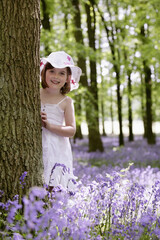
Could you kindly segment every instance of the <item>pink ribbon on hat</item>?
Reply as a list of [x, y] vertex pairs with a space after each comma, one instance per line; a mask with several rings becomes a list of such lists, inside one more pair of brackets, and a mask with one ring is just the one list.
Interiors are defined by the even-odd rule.
[[40, 63], [40, 67], [45, 64], [41, 61]]
[[74, 86], [76, 83], [72, 78], [71, 82]]
[[70, 62], [71, 58], [70, 55], [69, 57], [68, 55], [67, 58]]

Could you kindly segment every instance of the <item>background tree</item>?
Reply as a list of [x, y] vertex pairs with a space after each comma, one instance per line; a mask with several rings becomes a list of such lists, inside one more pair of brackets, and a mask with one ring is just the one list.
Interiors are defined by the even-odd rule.
[[0, 57], [1, 61], [0, 68], [0, 111], [0, 123], [1, 121], [0, 136], [1, 149], [0, 156], [0, 166], [1, 172], [0, 185], [0, 189], [5, 192], [5, 199], [11, 198], [17, 194], [22, 194], [21, 190], [22, 188], [19, 183], [19, 177], [27, 170], [26, 184], [23, 189], [23, 193], [26, 193], [27, 189], [34, 185], [38, 185], [42, 184], [42, 168], [41, 145], [41, 128], [40, 111], [39, 82], [39, 52], [40, 30], [40, 15], [39, 0], [25, 2], [27, 1], [10, 1], [2, 0], [0, 6], [0, 42], [1, 46]]
[[[76, 41], [77, 49], [77, 56], [78, 60], [77, 61], [77, 65], [82, 69], [82, 73], [83, 73], [81, 77], [80, 85], [87, 89], [88, 87], [87, 77], [86, 60], [83, 49], [84, 47], [84, 43], [82, 30], [81, 21], [81, 13], [79, 4], [79, 0], [72, 0], [73, 8], [74, 6], [73, 16], [74, 24], [73, 33]], [[76, 94], [75, 104], [77, 124], [75, 138], [83, 138], [81, 128], [81, 124], [82, 106], [82, 98], [81, 94]], [[87, 112], [86, 115], [87, 117]]]
[[[153, 119], [152, 98], [152, 79], [151, 75], [152, 75], [151, 69], [152, 63], [151, 58], [152, 60], [155, 53], [154, 49], [154, 45], [152, 41], [152, 25], [153, 15], [151, 15], [152, 10], [153, 12], [153, 7], [151, 3], [149, 6], [145, 6], [147, 5], [143, 3], [139, 6], [135, 7], [137, 14], [136, 21], [139, 16], [140, 21], [137, 23], [139, 29], [138, 33], [139, 41], [140, 39], [139, 46], [139, 51], [141, 55], [142, 69], [141, 67], [142, 73], [142, 77], [144, 78], [145, 94], [145, 117], [144, 115], [145, 124], [144, 122], [145, 128], [145, 135], [149, 144], [154, 144], [155, 142], [155, 135], [153, 132]], [[147, 17], [146, 15], [146, 11], [148, 15]]]
[[[124, 145], [124, 139], [122, 125], [122, 98], [120, 89], [121, 85], [120, 68], [121, 63], [121, 59], [120, 50], [118, 46], [119, 42], [117, 41], [118, 33], [117, 17], [118, 13], [117, 11], [118, 6], [115, 4], [112, 5], [111, 3], [112, 2], [107, 0], [106, 3], [106, 7], [108, 14], [108, 21], [106, 21], [101, 10], [99, 8], [97, 4], [97, 7], [102, 21], [104, 25], [105, 30], [107, 35], [107, 38], [109, 45], [112, 57], [112, 61], [114, 69], [116, 81], [117, 91], [117, 106], [118, 112], [119, 130], [119, 145]], [[114, 18], [117, 21], [113, 21]], [[116, 38], [115, 36], [116, 34]]]
[[[43, 17], [41, 22], [42, 22], [43, 29], [45, 29], [47, 33], [48, 31], [48, 34], [51, 30], [50, 17], [50, 13], [48, 3], [46, 0], [41, 0], [41, 7], [42, 11], [41, 9], [42, 15]], [[46, 40], [45, 49], [46, 55], [49, 55], [50, 53], [49, 45], [47, 41]]]
[[[90, 81], [91, 81], [90, 85], [88, 89], [90, 93], [89, 97], [90, 96], [87, 108], [87, 111], [89, 115], [88, 123], [89, 137], [89, 151], [94, 151], [98, 150], [103, 151], [103, 145], [100, 137], [99, 128], [99, 118], [98, 97], [97, 77], [97, 73], [96, 58], [92, 60], [92, 56], [89, 56], [90, 70]], [[87, 3], [86, 2], [85, 6], [87, 17], [87, 22], [88, 32], [89, 46], [95, 54], [96, 57], [95, 37], [96, 25], [96, 21], [95, 10], [94, 1], [91, 0], [89, 4]]]
[[[154, 144], [155, 142], [155, 135], [153, 134], [152, 125], [153, 118], [152, 111], [152, 86], [151, 71], [148, 60], [149, 59], [144, 56], [143, 57], [143, 65], [144, 77], [145, 83], [146, 101], [146, 134], [147, 140], [149, 144]], [[148, 37], [144, 27], [144, 24], [141, 28], [141, 32], [140, 33], [142, 41], [142, 44], [145, 45]]]

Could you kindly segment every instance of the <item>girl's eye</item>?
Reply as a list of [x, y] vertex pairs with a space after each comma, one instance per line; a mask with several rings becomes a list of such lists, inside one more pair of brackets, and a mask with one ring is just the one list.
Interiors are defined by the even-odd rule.
[[65, 75], [65, 72], [62, 72], [59, 74], [64, 75]]
[[50, 73], [54, 73], [54, 70], [50, 69], [49, 72]]

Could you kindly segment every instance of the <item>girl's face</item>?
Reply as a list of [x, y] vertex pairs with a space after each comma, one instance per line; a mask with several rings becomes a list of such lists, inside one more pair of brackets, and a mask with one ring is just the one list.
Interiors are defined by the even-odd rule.
[[57, 89], [60, 90], [64, 85], [67, 81], [68, 76], [67, 73], [67, 68], [53, 68], [51, 69], [47, 69], [46, 72], [46, 82], [49, 88], [53, 89]]

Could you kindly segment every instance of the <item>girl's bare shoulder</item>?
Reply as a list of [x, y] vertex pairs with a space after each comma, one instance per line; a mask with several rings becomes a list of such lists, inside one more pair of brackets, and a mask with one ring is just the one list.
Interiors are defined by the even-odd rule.
[[68, 96], [67, 96], [64, 102], [64, 108], [65, 110], [69, 109], [73, 107], [73, 102], [72, 98], [71, 98]]
[[73, 103], [72, 97], [71, 99], [68, 95], [66, 98], [66, 103], [71, 104]]

